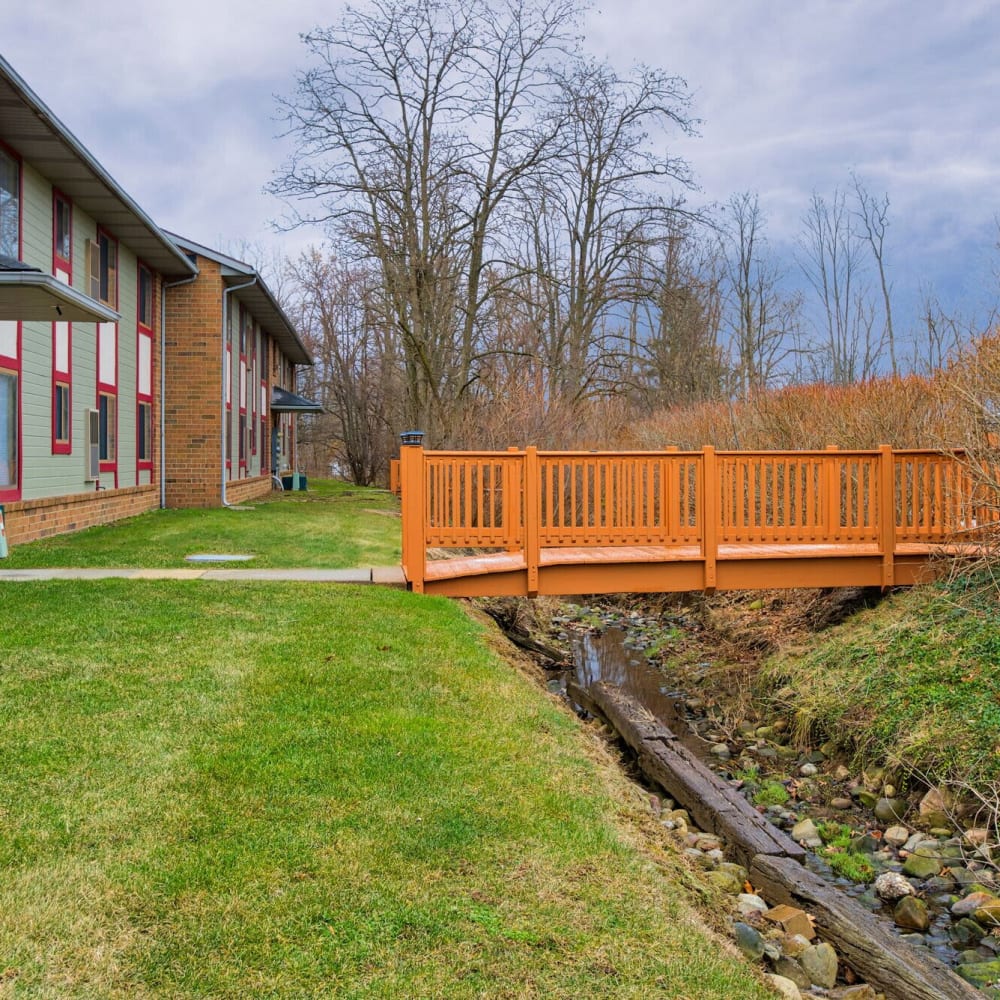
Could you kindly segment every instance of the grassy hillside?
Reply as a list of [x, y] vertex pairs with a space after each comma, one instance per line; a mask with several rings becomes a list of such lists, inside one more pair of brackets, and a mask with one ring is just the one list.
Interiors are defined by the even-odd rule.
[[489, 651], [480, 630], [456, 603], [374, 588], [107, 581], [98, 583], [7, 584], [3, 591], [6, 626], [0, 633], [0, 852], [5, 884], [0, 919], [0, 993], [46, 998], [567, 997], [763, 997], [771, 994], [692, 916], [690, 875], [662, 839], [641, 848], [634, 832], [640, 806], [576, 721], [530, 680]]
[[875, 607], [770, 658], [763, 667], [757, 687], [767, 696], [780, 690], [794, 711], [800, 733], [819, 741], [833, 740], [863, 760], [906, 761], [911, 768], [933, 780], [958, 780], [982, 786], [1000, 781], [1000, 607], [994, 591], [963, 581], [897, 593]]

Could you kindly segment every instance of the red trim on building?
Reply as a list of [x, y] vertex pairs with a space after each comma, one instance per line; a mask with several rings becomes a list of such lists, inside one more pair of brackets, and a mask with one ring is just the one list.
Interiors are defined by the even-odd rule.
[[[22, 323], [17, 320], [15, 338], [16, 357], [0, 354], [0, 369], [17, 377], [17, 438], [16, 442], [17, 480], [12, 488], [0, 488], [0, 502], [12, 502], [20, 499], [23, 485], [23, 420], [22, 362], [23, 344]], [[18, 163], [18, 235], [17, 258], [23, 261], [24, 201], [24, 177], [23, 158], [12, 148], [0, 139], [0, 147]]]
[[[72, 454], [72, 341], [73, 331], [71, 323], [52, 322], [52, 361], [51, 450], [53, 454]], [[54, 276], [65, 275], [68, 285], [73, 285], [73, 218], [72, 201], [60, 191], [53, 188], [52, 236], [52, 272]], [[67, 256], [60, 252], [62, 248], [59, 242], [59, 205], [66, 207], [69, 246]], [[66, 345], [66, 362], [64, 367], [60, 367], [58, 359], [59, 327], [65, 327]], [[60, 411], [64, 416], [66, 423], [66, 437], [60, 437]], [[59, 388], [65, 389], [65, 399], [60, 407]]]
[[[100, 410], [102, 396], [114, 397], [114, 459], [99, 461], [99, 472], [113, 474], [113, 488], [118, 488], [118, 469], [120, 412], [118, 387], [119, 379], [119, 324], [98, 324], [98, 345], [96, 399], [96, 407]], [[110, 383], [101, 380], [101, 337], [100, 330], [101, 326], [114, 326], [114, 382]], [[105, 236], [110, 243], [114, 242], [115, 256], [115, 276], [113, 301], [108, 301], [109, 305], [117, 311], [119, 303], [121, 276], [121, 266], [119, 241], [105, 227], [97, 226], [97, 237]]]
[[[137, 323], [136, 350], [136, 398], [135, 419], [136, 463], [137, 483], [139, 473], [153, 470], [155, 450], [154, 446], [155, 410], [153, 389], [155, 385], [154, 339], [157, 316], [156, 307], [156, 284], [152, 270], [140, 261], [137, 265], [136, 276], [137, 293], [136, 297]], [[144, 338], [147, 342], [149, 365], [148, 373], [149, 392], [141, 391], [142, 373], [139, 367], [143, 356], [142, 345]], [[142, 290], [143, 274], [148, 278], [148, 316], [144, 316], [142, 308], [144, 296]], [[144, 439], [148, 456], [144, 459], [140, 458], [139, 445]], [[148, 407], [148, 426], [144, 426], [143, 407]]]

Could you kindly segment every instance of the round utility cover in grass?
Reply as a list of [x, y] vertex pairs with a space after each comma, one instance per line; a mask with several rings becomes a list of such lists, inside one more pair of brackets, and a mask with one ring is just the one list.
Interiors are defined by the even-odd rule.
[[207, 553], [205, 554], [193, 554], [185, 557], [186, 561], [198, 563], [207, 562], [240, 562], [252, 560], [256, 556], [248, 554], [215, 554]]

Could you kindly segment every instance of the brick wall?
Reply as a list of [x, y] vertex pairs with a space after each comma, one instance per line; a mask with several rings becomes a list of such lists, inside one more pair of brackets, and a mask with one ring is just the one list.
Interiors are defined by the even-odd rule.
[[20, 544], [55, 535], [75, 531], [144, 513], [159, 508], [159, 491], [156, 485], [145, 485], [113, 490], [93, 491], [63, 496], [3, 503], [5, 525], [8, 541], [11, 545]]
[[230, 504], [236, 504], [270, 495], [272, 488], [272, 481], [270, 475], [266, 475], [231, 481], [226, 486], [227, 502]]
[[166, 355], [167, 387], [164, 401], [166, 461], [165, 490], [167, 507], [208, 507], [221, 505], [221, 461], [222, 299], [223, 285], [218, 262], [198, 256], [199, 276], [195, 282], [169, 289], [166, 293]]

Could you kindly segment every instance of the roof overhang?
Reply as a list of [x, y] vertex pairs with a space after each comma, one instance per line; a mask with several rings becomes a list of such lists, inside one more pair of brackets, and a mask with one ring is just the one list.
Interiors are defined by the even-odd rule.
[[0, 321], [59, 321], [97, 323], [102, 322], [118, 322], [120, 314], [51, 276], [37, 271], [17, 270], [13, 271], [0, 271]]
[[324, 413], [324, 408], [321, 404], [311, 401], [304, 397], [279, 387], [273, 386], [271, 392], [271, 401], [270, 408], [272, 412], [309, 413]]
[[150, 267], [170, 280], [195, 274], [196, 270], [190, 261], [126, 193], [88, 150], [59, 120], [0, 55], [0, 135], [5, 143], [99, 224], [124, 243]]
[[250, 265], [179, 235], [165, 231], [178, 247], [219, 263], [221, 279], [226, 287], [236, 289], [232, 294], [240, 302], [247, 307], [262, 326], [277, 342], [283, 353], [293, 364], [311, 365], [315, 362], [300, 339], [294, 326], [258, 272]]

